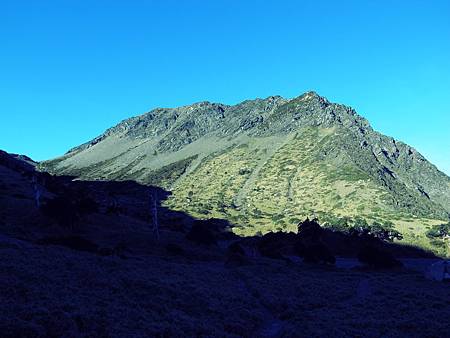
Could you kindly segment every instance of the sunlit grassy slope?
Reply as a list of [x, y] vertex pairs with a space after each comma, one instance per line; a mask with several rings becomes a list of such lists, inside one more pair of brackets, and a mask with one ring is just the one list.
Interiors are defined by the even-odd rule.
[[315, 129], [309, 128], [281, 138], [253, 139], [245, 143], [232, 145], [203, 159], [190, 174], [172, 182], [165, 188], [172, 188], [173, 194], [165, 204], [172, 208], [185, 211], [196, 217], [203, 218], [215, 217], [226, 219], [236, 225], [235, 232], [241, 235], [251, 235], [273, 231], [295, 231], [297, 223], [306, 217], [324, 217], [328, 215], [366, 218], [369, 221], [392, 221], [405, 237], [405, 242], [432, 249], [429, 240], [424, 236], [427, 226], [441, 222], [441, 220], [413, 215], [390, 204], [390, 192], [380, 187], [371, 177], [355, 166], [325, 159], [320, 159], [320, 155], [327, 143], [332, 143], [337, 132], [333, 129]]

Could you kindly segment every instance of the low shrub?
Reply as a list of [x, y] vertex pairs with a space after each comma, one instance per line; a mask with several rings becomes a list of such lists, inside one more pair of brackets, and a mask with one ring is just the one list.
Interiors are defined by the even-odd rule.
[[434, 225], [426, 232], [426, 236], [431, 239], [438, 238], [443, 238], [447, 236], [450, 236], [450, 221], [449, 223], [443, 224]]

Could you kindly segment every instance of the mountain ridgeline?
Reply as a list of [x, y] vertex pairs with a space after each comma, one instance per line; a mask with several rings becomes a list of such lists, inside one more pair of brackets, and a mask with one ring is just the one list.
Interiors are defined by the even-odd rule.
[[390, 221], [414, 235], [414, 224], [420, 223], [425, 227], [450, 217], [450, 178], [440, 171], [412, 147], [374, 131], [366, 120], [349, 107], [333, 103], [313, 92], [308, 92], [294, 99], [286, 99], [279, 96], [245, 101], [236, 105], [202, 102], [177, 108], [157, 108], [143, 115], [125, 120], [91, 141], [72, 149], [62, 157], [40, 163], [40, 169], [56, 174], [74, 175], [83, 179], [114, 180], [135, 180], [141, 183], [160, 186], [171, 191], [172, 195], [166, 202], [167, 206], [204, 218], [215, 217], [225, 219], [236, 225], [235, 232], [244, 235], [294, 229], [300, 219], [313, 216], [325, 221], [338, 217], [361, 217], [371, 221]]

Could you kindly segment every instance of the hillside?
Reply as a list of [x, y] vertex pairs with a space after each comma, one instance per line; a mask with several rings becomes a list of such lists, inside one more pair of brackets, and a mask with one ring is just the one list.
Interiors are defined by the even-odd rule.
[[[336, 264], [308, 261], [289, 248], [289, 240], [300, 241], [306, 245], [314, 239], [308, 235], [276, 234], [250, 238], [239, 238], [227, 232], [214, 235], [221, 240], [207, 245], [188, 238], [197, 220], [158, 205], [158, 212], [161, 225], [159, 239], [150, 229], [148, 207], [150, 191], [156, 189], [158, 198], [163, 201], [168, 195], [163, 189], [145, 186], [134, 182], [84, 181], [36, 172], [32, 160], [0, 151], [0, 254], [0, 276], [4, 292], [0, 292], [0, 329], [3, 337], [212, 337], [278, 337], [323, 336], [330, 333], [337, 337], [358, 336], [372, 337], [387, 336], [440, 336], [449, 326], [441, 317], [450, 311], [450, 290], [446, 284], [424, 279], [423, 270], [437, 259], [421, 250], [394, 244], [343, 235], [321, 229], [323, 245], [336, 255]], [[404, 267], [382, 269], [359, 264], [354, 256], [370, 244], [401, 259]], [[37, 207], [35, 199], [36, 181], [42, 192], [41, 207]]]
[[225, 219], [236, 225], [235, 233], [247, 235], [276, 230], [293, 230], [300, 219], [314, 215], [325, 222], [340, 217], [362, 217], [370, 221], [393, 221], [403, 233], [407, 241], [424, 245], [421, 235], [427, 227], [450, 217], [450, 178], [440, 171], [412, 147], [374, 131], [366, 120], [349, 107], [333, 103], [311, 91], [293, 99], [285, 99], [279, 96], [245, 101], [233, 106], [207, 102], [176, 108], [157, 108], [143, 115], [125, 120], [93, 140], [71, 150], [62, 157], [39, 164], [40, 170], [98, 180], [135, 180], [140, 183], [156, 185], [171, 191], [172, 195], [166, 202], [166, 206], [203, 218], [215, 217]]

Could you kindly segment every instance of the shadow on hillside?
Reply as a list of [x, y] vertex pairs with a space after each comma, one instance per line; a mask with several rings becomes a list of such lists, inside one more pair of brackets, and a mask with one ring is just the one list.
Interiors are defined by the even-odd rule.
[[[214, 219], [200, 221], [184, 212], [173, 210], [162, 204], [172, 193], [159, 187], [143, 185], [134, 181], [82, 181], [70, 176], [51, 176], [46, 174], [47, 184], [53, 193], [71, 196], [82, 196], [96, 202], [98, 206], [98, 211], [112, 216], [120, 214], [149, 223], [149, 228], [153, 219], [152, 214], [156, 206], [159, 229], [178, 232], [187, 234], [194, 224], [202, 222], [200, 229], [209, 229], [215, 238], [211, 243], [223, 240], [231, 242], [241, 240], [238, 236], [230, 232], [234, 225], [223, 219]], [[396, 257], [413, 257], [430, 258], [435, 256], [431, 253], [420, 248], [402, 244], [387, 242], [375, 239], [370, 240], [346, 234], [328, 229], [322, 229], [321, 240], [333, 254], [339, 256], [356, 257], [360, 250], [368, 245], [373, 246], [390, 253]], [[288, 234], [280, 233], [277, 240], [288, 244], [295, 239], [294, 234]], [[257, 242], [268, 236], [246, 238], [245, 241]]]
[[[54, 176], [47, 173], [36, 172], [33, 166], [8, 156], [7, 161], [3, 160], [0, 164], [18, 172], [32, 186], [37, 184], [41, 189], [46, 191], [51, 197], [42, 198], [43, 205], [53, 202], [49, 214], [54, 214], [57, 223], [68, 224], [72, 227], [79, 219], [82, 213], [94, 213], [107, 215], [107, 217], [124, 216], [136, 219], [144, 223], [148, 223], [150, 229], [155, 219], [153, 213], [157, 211], [158, 228], [162, 231], [172, 231], [186, 234], [192, 231], [193, 226], [198, 225], [196, 234], [204, 230], [210, 232], [207, 236], [215, 238], [207, 240], [211, 243], [216, 243], [221, 240], [230, 242], [241, 241], [257, 243], [272, 241], [275, 237], [270, 235], [242, 239], [230, 232], [234, 225], [223, 219], [199, 220], [181, 211], [173, 210], [162, 205], [171, 193], [159, 187], [142, 185], [134, 181], [82, 181], [70, 176]], [[321, 241], [334, 255], [341, 256], [355, 257], [362, 248], [368, 245], [367, 239], [357, 237], [323, 228], [321, 232]], [[433, 257], [434, 255], [419, 248], [400, 244], [383, 242], [379, 240], [371, 240], [370, 245], [380, 248], [398, 257]], [[275, 241], [279, 246], [295, 242], [297, 234], [278, 233]], [[17, 214], [22, 213], [21, 206], [17, 206]], [[33, 200], [32, 194], [28, 199]], [[0, 194], [5, 194], [1, 190]]]
[[134, 181], [90, 181], [78, 180], [72, 176], [52, 176], [46, 173], [41, 173], [45, 178], [41, 181], [43, 186], [53, 194], [58, 197], [62, 197], [67, 200], [75, 200], [81, 198], [91, 204], [95, 204], [94, 211], [112, 216], [117, 215], [125, 216], [137, 219], [141, 221], [151, 223], [153, 220], [153, 214], [156, 207], [159, 228], [164, 229], [178, 231], [183, 231], [189, 228], [195, 220], [195, 219], [185, 213], [173, 210], [161, 205], [172, 193], [156, 186], [148, 186], [140, 184]]
[[326, 245], [337, 255], [342, 256], [355, 257], [361, 249], [369, 245], [374, 246], [393, 255], [398, 258], [432, 258], [436, 257], [432, 252], [424, 250], [424, 249], [410, 245], [390, 242], [373, 239], [369, 241], [365, 239], [348, 235], [344, 233], [328, 229], [324, 229], [323, 240]]

